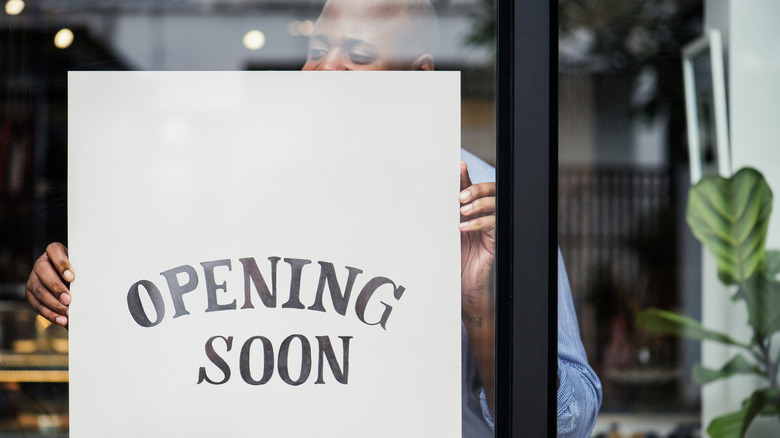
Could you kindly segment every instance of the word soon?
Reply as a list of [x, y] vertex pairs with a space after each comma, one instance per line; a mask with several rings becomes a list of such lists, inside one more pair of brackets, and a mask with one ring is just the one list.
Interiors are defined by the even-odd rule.
[[[303, 384], [310, 376], [312, 363], [311, 346], [307, 338], [300, 334], [292, 334], [283, 340], [279, 348], [278, 358], [276, 361], [279, 378], [288, 385], [297, 386]], [[241, 349], [238, 362], [241, 378], [250, 385], [262, 385], [266, 383], [272, 378], [274, 369], [274, 349], [270, 340], [263, 336], [253, 336], [246, 340]], [[339, 363], [330, 340], [329, 336], [316, 336], [319, 351], [318, 374], [315, 384], [324, 384], [324, 362], [326, 361], [336, 381], [342, 384], [348, 384], [349, 364], [349, 342], [352, 336], [338, 336], [342, 341], [342, 364]], [[198, 384], [205, 382], [216, 385], [227, 383], [231, 377], [231, 369], [229, 363], [216, 351], [215, 344], [219, 341], [220, 347], [224, 347], [227, 353], [232, 350], [234, 337], [217, 335], [208, 339], [205, 344], [205, 350], [208, 358], [222, 373], [220, 380], [216, 380], [209, 377], [205, 367], [199, 367]], [[297, 339], [301, 350], [300, 374], [296, 378], [291, 377], [288, 358], [291, 345]], [[262, 348], [262, 366], [256, 366], [251, 357], [252, 346], [259, 342]], [[262, 370], [262, 375], [257, 379], [257, 370]]]
[[[342, 316], [346, 314], [357, 276], [364, 271], [347, 265], [348, 277], [343, 292], [337, 278], [333, 262], [319, 261], [320, 273], [314, 302], [307, 307], [300, 301], [301, 277], [303, 269], [312, 262], [306, 259], [284, 258], [291, 270], [289, 296], [281, 308], [303, 309], [324, 312], [323, 298], [326, 285], [329, 290], [332, 304], [335, 311]], [[154, 327], [162, 322], [166, 314], [165, 304], [160, 290], [151, 280], [140, 280], [132, 285], [127, 294], [127, 303], [130, 314], [136, 323], [143, 327]], [[243, 268], [244, 280], [244, 293], [242, 309], [254, 308], [251, 291], [254, 287], [263, 305], [268, 308], [277, 308], [277, 267], [280, 257], [269, 257], [271, 268], [271, 288], [269, 288], [254, 258], [238, 258]], [[366, 311], [379, 288], [391, 293], [395, 300], [400, 300], [405, 290], [403, 286], [397, 285], [386, 277], [376, 276], [367, 281], [357, 295], [354, 305], [355, 314], [360, 321], [368, 325], [380, 325], [384, 330], [393, 307], [383, 301], [378, 301], [384, 308], [378, 320], [369, 321], [366, 317]], [[183, 298], [185, 294], [195, 291], [201, 281], [197, 272], [191, 265], [183, 265], [161, 272], [166, 281], [175, 312], [172, 318], [177, 318], [189, 314]], [[201, 262], [206, 292], [206, 312], [237, 310], [237, 299], [228, 302], [220, 301], [220, 296], [229, 295], [226, 280], [218, 284], [216, 269], [232, 270], [231, 259]], [[149, 297], [154, 309], [154, 315], [147, 314], [141, 299], [142, 293]], [[179, 281], [180, 277], [184, 277], [186, 281]]]

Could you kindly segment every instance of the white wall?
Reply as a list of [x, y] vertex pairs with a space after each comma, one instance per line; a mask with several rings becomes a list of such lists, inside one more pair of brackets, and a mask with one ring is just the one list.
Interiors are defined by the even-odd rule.
[[[731, 13], [731, 30], [729, 63], [731, 131], [734, 169], [752, 165], [763, 172], [771, 186], [780, 194], [780, 114], [780, 0], [732, 0]], [[768, 247], [780, 247], [780, 213], [772, 216]]]
[[[780, 127], [780, 25], [780, 0], [707, 0], [705, 4], [706, 29], [719, 29], [724, 34], [727, 57], [728, 92], [733, 171], [748, 166], [755, 167], [763, 173], [776, 193], [780, 193], [780, 142], [778, 134]], [[724, 289], [717, 281], [713, 259], [706, 253], [703, 260], [703, 312], [705, 325], [728, 331], [740, 339], [749, 339], [751, 333], [747, 330], [745, 306], [732, 306]], [[704, 427], [716, 416], [739, 409], [741, 400], [750, 394], [752, 385], [756, 380], [749, 378], [740, 378], [706, 386], [703, 391], [702, 417]], [[703, 362], [709, 366], [720, 366], [734, 353], [705, 343], [703, 350]], [[776, 208], [770, 223], [767, 248], [780, 250], [780, 209]], [[749, 436], [759, 437], [777, 433], [776, 424], [756, 424], [750, 431]], [[769, 426], [775, 429], [764, 429]]]
[[[776, 194], [780, 194], [780, 137], [777, 132], [780, 127], [780, 25], [780, 0], [732, 0], [730, 11], [730, 38], [729, 75], [732, 152], [734, 170], [751, 165], [763, 173]], [[780, 250], [780, 208], [775, 208], [770, 221], [767, 248]], [[762, 437], [778, 433], [777, 422], [775, 417], [750, 429], [751, 436]], [[777, 335], [774, 340], [776, 345], [780, 339]]]

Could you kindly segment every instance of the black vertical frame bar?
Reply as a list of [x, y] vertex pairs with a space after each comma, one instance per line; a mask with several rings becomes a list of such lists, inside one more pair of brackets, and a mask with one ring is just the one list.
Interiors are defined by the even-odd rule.
[[498, 57], [497, 62], [497, 224], [496, 431], [496, 437], [535, 437], [556, 436], [557, 429], [557, 36], [557, 5], [547, 0], [497, 0]]

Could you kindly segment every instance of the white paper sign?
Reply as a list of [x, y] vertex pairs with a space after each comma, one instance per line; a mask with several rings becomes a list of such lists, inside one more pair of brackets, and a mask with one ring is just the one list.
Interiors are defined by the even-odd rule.
[[76, 275], [70, 312], [70, 420], [72, 437], [270, 436], [407, 437], [460, 436], [460, 260], [458, 222], [460, 99], [457, 72], [79, 72], [69, 74], [69, 247]]

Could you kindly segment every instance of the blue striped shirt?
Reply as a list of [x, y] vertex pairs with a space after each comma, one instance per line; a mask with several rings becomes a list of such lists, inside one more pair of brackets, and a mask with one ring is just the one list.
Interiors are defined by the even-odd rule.
[[[561, 253], [558, 250], [558, 349], [557, 372], [559, 383], [557, 395], [557, 437], [588, 437], [592, 431], [602, 399], [602, 391], [600, 381], [588, 363], [586, 353], [582, 344], [570, 286]], [[492, 437], [494, 425], [486, 403], [484, 391], [480, 383], [465, 329], [462, 325], [462, 437], [467, 438]], [[495, 182], [495, 169], [469, 152], [461, 149], [461, 159], [466, 161], [472, 183], [482, 182]]]

